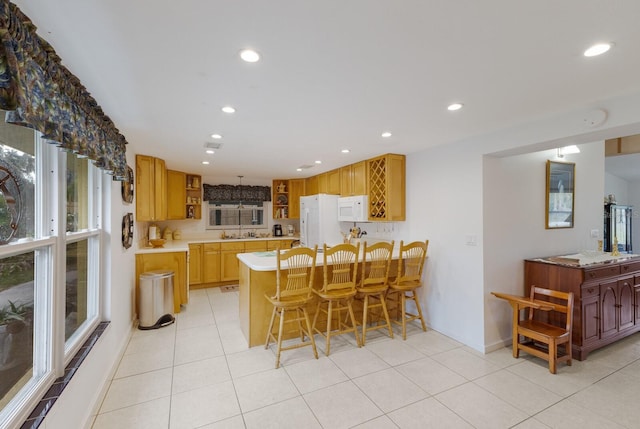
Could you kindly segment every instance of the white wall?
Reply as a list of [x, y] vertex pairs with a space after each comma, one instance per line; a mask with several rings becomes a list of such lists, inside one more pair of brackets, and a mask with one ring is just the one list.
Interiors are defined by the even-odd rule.
[[598, 240], [590, 236], [591, 230], [598, 229], [602, 233], [602, 194], [604, 187], [604, 141], [580, 145], [581, 153], [565, 157], [564, 161], [576, 163], [575, 223], [573, 228], [545, 230], [545, 220], [546, 160], [557, 161], [555, 149], [523, 155], [502, 158], [484, 157], [484, 294], [485, 304], [484, 327], [485, 349], [490, 350], [503, 345], [511, 336], [511, 308], [507, 303], [492, 296], [492, 290], [519, 295], [524, 294], [524, 259], [537, 257], [575, 253], [581, 250], [596, 250]]

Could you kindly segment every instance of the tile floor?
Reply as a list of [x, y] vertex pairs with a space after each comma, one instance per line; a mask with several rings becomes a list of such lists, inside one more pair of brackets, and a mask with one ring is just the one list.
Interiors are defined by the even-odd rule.
[[324, 356], [324, 340], [318, 341], [320, 358], [315, 360], [309, 347], [283, 352], [281, 369], [274, 369], [275, 353], [262, 347], [247, 348], [238, 320], [238, 293], [213, 288], [191, 291], [191, 304], [177, 316], [177, 323], [154, 331], [134, 331], [92, 427], [96, 429], [113, 428], [207, 428], [364, 428], [521, 428], [640, 428], [640, 408], [636, 405], [640, 392], [640, 333], [590, 355], [585, 362], [575, 360], [573, 366], [560, 365], [556, 376], [550, 374], [544, 361], [526, 356], [514, 360], [508, 348], [484, 355], [434, 331], [422, 332], [416, 325], [409, 331], [407, 340], [387, 338], [382, 332], [369, 334], [366, 347], [356, 348], [353, 336], [342, 336], [333, 340], [331, 357]]

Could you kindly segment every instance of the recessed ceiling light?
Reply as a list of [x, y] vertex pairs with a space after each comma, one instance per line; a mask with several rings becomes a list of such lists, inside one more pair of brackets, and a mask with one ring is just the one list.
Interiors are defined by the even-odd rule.
[[388, 132], [383, 132], [380, 137], [387, 138], [392, 136], [392, 133]]
[[211, 163], [208, 161], [202, 161], [202, 164], [204, 165], [208, 165]]
[[593, 45], [584, 51], [584, 56], [589, 57], [597, 56], [602, 54], [608, 51], [612, 47], [612, 43], [599, 43]]
[[302, 168], [297, 168], [296, 170], [297, 172], [301, 172], [302, 170]]
[[344, 153], [348, 153], [351, 151], [348, 149], [342, 149], [341, 152]]
[[317, 160], [316, 159], [315, 164], [320, 164], [323, 162], [321, 160]]
[[205, 151], [207, 152], [205, 153], [210, 154], [214, 154], [215, 152], [215, 151], [210, 149]]
[[230, 106], [223, 106], [221, 110], [226, 113], [234, 113], [236, 111], [235, 108], [234, 108]]
[[459, 110], [463, 107], [463, 104], [459, 103], [452, 103], [446, 108], [450, 111], [454, 111]]
[[214, 139], [220, 139], [223, 137], [219, 134], [213, 134], [210, 136]]
[[240, 56], [244, 61], [252, 63], [260, 60], [260, 56], [256, 51], [249, 49], [245, 49], [240, 52]]

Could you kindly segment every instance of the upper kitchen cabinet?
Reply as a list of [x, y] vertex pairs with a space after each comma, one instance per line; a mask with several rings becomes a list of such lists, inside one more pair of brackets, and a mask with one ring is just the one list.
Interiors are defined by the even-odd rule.
[[187, 198], [186, 185], [186, 173], [172, 170], [167, 170], [167, 219], [172, 220], [185, 219], [186, 214], [185, 207], [185, 202]]
[[201, 186], [202, 184], [201, 175], [186, 174], [186, 207], [183, 202], [183, 212], [187, 219], [201, 219], [202, 213], [201, 207], [202, 199]]
[[387, 154], [382, 156], [370, 159], [366, 161], [366, 166], [369, 189], [369, 220], [374, 221], [404, 221], [406, 216], [405, 211], [405, 156], [396, 154]]
[[273, 217], [275, 219], [284, 219], [289, 218], [289, 179], [274, 179], [272, 183], [272, 195]]
[[305, 179], [289, 179], [289, 218], [296, 219], [300, 218], [300, 197], [305, 195]]
[[136, 196], [136, 221], [158, 221], [167, 219], [167, 174], [165, 161], [161, 159], [145, 155], [136, 155], [136, 181], [137, 185]]
[[318, 182], [319, 176], [317, 175], [304, 179], [305, 183], [305, 194], [303, 195], [314, 195], [319, 193], [318, 186]]
[[346, 166], [340, 168], [340, 196], [367, 195], [366, 165], [366, 161], [363, 161]]

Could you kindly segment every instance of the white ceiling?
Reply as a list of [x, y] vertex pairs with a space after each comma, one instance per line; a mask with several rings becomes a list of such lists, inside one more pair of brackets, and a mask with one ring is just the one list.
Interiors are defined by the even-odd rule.
[[[20, 0], [15, 2], [38, 28], [38, 33], [52, 44], [68, 69], [78, 76], [130, 143], [130, 150], [164, 158], [169, 168], [212, 176], [244, 175], [247, 181], [277, 177], [304, 177], [384, 153], [411, 153], [434, 145], [447, 144], [594, 104], [603, 99], [639, 91], [640, 0], [544, 0], [527, 2], [508, 0], [327, 0], [323, 1], [277, 0], [134, 0]], [[615, 47], [602, 57], [586, 58], [581, 54], [592, 42], [615, 41]], [[204, 154], [204, 144], [213, 132], [223, 134], [223, 146], [213, 157]], [[237, 53], [247, 46], [260, 51], [263, 60], [253, 65], [240, 60]], [[455, 100], [466, 104], [460, 112], [447, 112], [446, 106]], [[298, 174], [295, 168], [320, 159], [324, 163]], [[232, 117], [221, 112], [219, 108], [228, 104], [238, 109]], [[394, 134], [389, 140], [379, 137], [386, 130]], [[200, 165], [203, 159], [211, 159], [211, 166]], [[340, 154], [341, 148], [350, 148], [350, 155]]]

